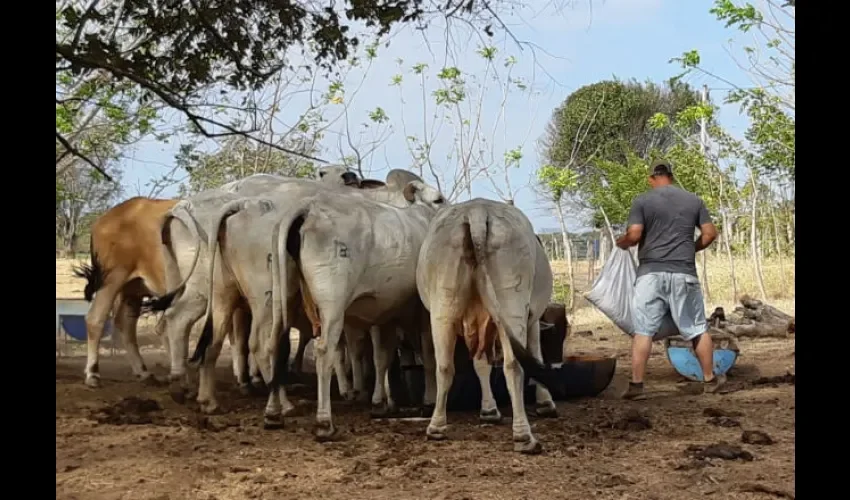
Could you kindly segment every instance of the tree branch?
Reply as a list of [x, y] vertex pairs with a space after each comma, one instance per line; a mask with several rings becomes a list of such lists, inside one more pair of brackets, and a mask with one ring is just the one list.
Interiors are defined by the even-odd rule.
[[69, 154], [73, 154], [89, 164], [109, 181], [114, 182], [111, 176], [104, 171], [103, 168], [98, 165], [77, 149], [72, 146], [64, 136], [57, 131], [56, 134], [56, 138], [59, 142], [66, 150], [57, 160], [57, 164]]

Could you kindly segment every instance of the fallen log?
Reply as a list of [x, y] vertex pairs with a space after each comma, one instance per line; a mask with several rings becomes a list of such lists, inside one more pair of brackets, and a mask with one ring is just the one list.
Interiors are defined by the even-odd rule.
[[795, 333], [795, 318], [759, 300], [744, 295], [740, 300], [741, 306], [736, 307], [732, 313], [726, 315], [722, 308], [717, 308], [708, 321], [714, 329], [739, 337], [785, 338]]

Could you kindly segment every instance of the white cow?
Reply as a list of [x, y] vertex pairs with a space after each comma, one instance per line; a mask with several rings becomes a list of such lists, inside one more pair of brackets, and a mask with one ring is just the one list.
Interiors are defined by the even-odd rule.
[[[528, 218], [517, 208], [500, 202], [477, 198], [445, 209], [433, 220], [419, 255], [416, 275], [418, 291], [425, 307], [429, 312], [436, 367], [436, 404], [426, 435], [432, 439], [445, 439], [447, 397], [454, 375], [454, 349], [457, 335], [462, 335], [471, 353], [482, 390], [480, 419], [487, 421], [499, 420], [500, 416], [489, 384], [490, 364], [486, 358], [492, 350], [497, 333], [503, 350], [505, 379], [512, 402], [514, 449], [526, 453], [538, 453], [542, 448], [531, 432], [523, 402], [523, 371], [548, 386], [554, 379], [552, 372], [542, 364], [539, 320], [551, 299], [553, 280], [550, 264]], [[538, 413], [557, 414], [550, 392], [538, 383], [536, 390]]]
[[[207, 236], [212, 221], [225, 203], [251, 195], [270, 191], [296, 179], [287, 177], [260, 174], [226, 184], [220, 188], [205, 191], [175, 205], [162, 223], [162, 252], [164, 257], [167, 281], [170, 292], [145, 304], [143, 311], [166, 311], [157, 326], [158, 334], [166, 330], [171, 363], [170, 379], [178, 385], [171, 388], [180, 394], [185, 389], [178, 384], [189, 384], [186, 361], [190, 328], [205, 314], [209, 286]], [[234, 319], [234, 338], [230, 340], [234, 350], [233, 362], [234, 373], [244, 389], [247, 385], [247, 344], [246, 317], [237, 315]], [[325, 185], [359, 186], [359, 178], [344, 167], [334, 166], [320, 169], [317, 178]]]
[[[405, 185], [403, 196], [409, 203], [408, 208], [401, 208], [351, 195], [330, 195], [324, 193], [291, 206], [287, 215], [283, 217], [273, 237], [277, 246], [272, 256], [273, 288], [273, 324], [271, 337], [256, 346], [272, 359], [275, 386], [282, 383], [277, 356], [281, 330], [288, 333], [297, 304], [294, 300], [300, 290], [305, 312], [321, 332], [314, 348], [318, 381], [316, 436], [320, 441], [332, 439], [336, 432], [332, 422], [329, 388], [333, 358], [339, 357], [339, 342], [345, 325], [347, 333], [364, 331], [372, 326], [413, 319], [420, 304], [416, 291], [415, 269], [417, 256], [430, 221], [445, 202], [441, 193], [418, 180]], [[274, 423], [280, 419], [281, 409], [277, 391], [270, 391], [264, 421]], [[380, 346], [374, 346], [376, 356], [376, 390], [386, 378], [386, 370], [377, 365], [381, 354]]]
[[[228, 320], [243, 304], [251, 319], [249, 339], [253, 345], [260, 338], [268, 337], [268, 330], [272, 325], [270, 268], [273, 249], [271, 235], [287, 207], [297, 200], [330, 190], [350, 194], [354, 197], [383, 199], [399, 206], [410, 205], [399, 190], [393, 193], [381, 181], [361, 181], [380, 187], [359, 191], [343, 188], [332, 188], [312, 181], [290, 181], [258, 197], [238, 199], [221, 206], [210, 227], [208, 248], [218, 248], [222, 271], [214, 273], [216, 258], [208, 261], [209, 288], [207, 294], [207, 320], [191, 362], [202, 362], [198, 400], [203, 412], [213, 412], [218, 406], [215, 397], [215, 362], [232, 323]], [[361, 362], [352, 364], [354, 392], [350, 389], [341, 358], [337, 358], [334, 364], [340, 393], [348, 399], [354, 399], [359, 392], [365, 395]], [[293, 326], [301, 333], [299, 352], [303, 357], [303, 347], [312, 336], [314, 330], [301, 309], [293, 319]], [[349, 334], [350, 357], [359, 361], [362, 357], [362, 331]], [[252, 356], [267, 379], [271, 380], [271, 363], [260, 349], [252, 348], [251, 352], [260, 352], [261, 356]], [[277, 386], [284, 416], [295, 409], [287, 398], [284, 386]], [[283, 361], [289, 358], [288, 341], [281, 344]], [[268, 422], [269, 426], [277, 426], [280, 422]], [[296, 366], [301, 363], [296, 355]]]

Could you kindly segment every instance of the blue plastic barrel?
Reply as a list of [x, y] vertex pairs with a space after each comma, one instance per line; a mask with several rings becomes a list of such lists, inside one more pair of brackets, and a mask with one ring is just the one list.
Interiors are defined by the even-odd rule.
[[[83, 342], [87, 341], [87, 329], [84, 315], [60, 315], [59, 317], [62, 328], [69, 336], [76, 340]], [[104, 325], [103, 338], [109, 337], [112, 332], [112, 320], [108, 319]]]
[[[694, 381], [703, 381], [702, 369], [696, 356], [691, 348], [679, 346], [667, 346], [667, 359], [678, 373], [687, 378]], [[714, 350], [714, 366], [713, 371], [715, 375], [725, 374], [735, 365], [738, 355], [737, 351], [719, 348]]]

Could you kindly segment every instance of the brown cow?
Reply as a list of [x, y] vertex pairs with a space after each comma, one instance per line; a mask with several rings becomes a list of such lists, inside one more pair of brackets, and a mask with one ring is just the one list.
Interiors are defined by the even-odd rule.
[[168, 212], [179, 200], [154, 199], [135, 197], [122, 202], [100, 216], [92, 225], [90, 250], [91, 265], [85, 264], [73, 270], [76, 275], [87, 280], [84, 290], [85, 299], [92, 303], [86, 318], [87, 336], [87, 361], [85, 369], [86, 385], [98, 388], [100, 380], [98, 360], [99, 347], [104, 325], [112, 310], [114, 318], [114, 325], [126, 350], [133, 373], [143, 380], [149, 380], [152, 376], [145, 365], [137, 346], [136, 329], [143, 297], [166, 294], [163, 258], [160, 248], [160, 227]]

